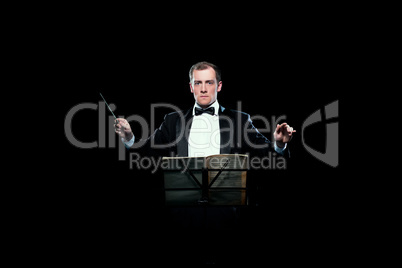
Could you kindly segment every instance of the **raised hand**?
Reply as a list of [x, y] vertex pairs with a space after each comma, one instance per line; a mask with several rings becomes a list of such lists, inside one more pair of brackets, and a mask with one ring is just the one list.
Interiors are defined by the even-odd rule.
[[293, 133], [297, 131], [295, 130], [286, 123], [281, 123], [283, 124], [278, 124], [274, 133], [274, 138], [276, 142], [277, 146], [282, 148], [284, 147], [286, 143], [290, 142], [290, 141], [292, 138]]
[[115, 126], [115, 131], [119, 136], [123, 138], [127, 141], [129, 141], [132, 139], [133, 135], [133, 133], [129, 124], [127, 120], [122, 118], [117, 118], [115, 121], [114, 128]]

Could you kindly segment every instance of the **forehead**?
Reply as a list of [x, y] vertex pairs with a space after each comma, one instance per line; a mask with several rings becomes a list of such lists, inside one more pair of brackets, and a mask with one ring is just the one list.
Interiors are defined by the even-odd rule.
[[215, 70], [212, 68], [210, 67], [204, 70], [194, 70], [193, 73], [193, 79], [196, 80], [202, 80], [200, 81], [209, 80], [214, 80], [216, 77]]

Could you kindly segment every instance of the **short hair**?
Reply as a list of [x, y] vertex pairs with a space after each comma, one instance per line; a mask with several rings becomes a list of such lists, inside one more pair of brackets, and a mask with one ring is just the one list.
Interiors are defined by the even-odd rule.
[[215, 72], [216, 76], [216, 79], [218, 83], [221, 81], [221, 72], [219, 68], [215, 65], [211, 63], [204, 61], [203, 62], [199, 62], [193, 65], [190, 69], [189, 74], [190, 82], [190, 84], [193, 79], [193, 74], [194, 70], [204, 70], [209, 68], [213, 68]]

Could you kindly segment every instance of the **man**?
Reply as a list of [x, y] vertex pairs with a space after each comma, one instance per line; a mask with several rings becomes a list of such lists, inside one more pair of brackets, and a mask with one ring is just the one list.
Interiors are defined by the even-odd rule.
[[[162, 156], [186, 156], [195, 157], [219, 154], [232, 154], [237, 153], [263, 156], [272, 150], [282, 155], [289, 156], [287, 144], [291, 139], [295, 130], [286, 123], [278, 125], [275, 130], [273, 144], [254, 127], [248, 114], [238, 111], [227, 109], [218, 103], [217, 96], [222, 89], [221, 73], [218, 67], [211, 63], [205, 62], [199, 62], [192, 66], [189, 73], [190, 81], [190, 90], [195, 99], [195, 104], [190, 110], [182, 112], [174, 112], [166, 115], [163, 123], [147, 141], [141, 141], [148, 152]], [[115, 131], [129, 149], [136, 141], [129, 124], [126, 119], [118, 118], [115, 125]]]
[[[191, 67], [189, 74], [190, 80], [190, 92], [194, 95], [195, 103], [192, 108], [186, 111], [178, 111], [166, 115], [164, 121], [151, 137], [143, 141], [136, 141], [127, 119], [118, 118], [114, 129], [128, 148], [133, 147], [134, 142], [143, 143], [140, 148], [145, 153], [160, 156], [187, 156], [194, 157], [221, 154], [247, 154], [251, 156], [267, 156], [269, 152], [274, 151], [286, 157], [289, 156], [287, 143], [290, 141], [295, 130], [285, 123], [276, 126], [273, 144], [257, 130], [253, 125], [248, 114], [239, 111], [227, 109], [220, 105], [217, 99], [218, 94], [222, 89], [221, 75], [219, 69], [213, 64], [206, 62], [199, 62]], [[188, 231], [195, 227], [205, 224], [216, 230], [231, 228], [250, 221], [245, 220], [251, 212], [231, 206], [209, 207], [205, 210], [199, 207], [166, 208], [166, 220], [163, 225], [167, 224], [166, 232], [174, 234], [177, 241], [177, 235], [182, 234], [183, 245], [188, 245]], [[232, 232], [211, 233], [203, 228], [198, 228], [205, 231], [199, 235], [205, 237], [205, 241], [219, 240], [218, 247], [210, 252], [220, 252], [224, 247], [222, 243], [232, 237]], [[194, 258], [202, 256], [201, 251], [212, 248], [210, 243], [204, 248], [196, 243], [202, 250], [190, 250]], [[192, 241], [202, 241], [203, 239], [196, 238]]]

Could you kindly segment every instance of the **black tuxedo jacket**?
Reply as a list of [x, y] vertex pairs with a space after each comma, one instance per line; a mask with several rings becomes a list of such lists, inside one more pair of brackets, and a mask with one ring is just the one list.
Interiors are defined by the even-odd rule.
[[[228, 109], [220, 106], [219, 111], [219, 120], [221, 136], [221, 143], [220, 154], [248, 154], [251, 156], [267, 156], [270, 151], [274, 152], [273, 144], [254, 127], [250, 118], [250, 115], [239, 111]], [[192, 114], [193, 108], [186, 111], [174, 112], [166, 115], [162, 124], [148, 139], [136, 142], [136, 147], [140, 148], [146, 154], [156, 156], [188, 156], [188, 139], [191, 127], [193, 116]], [[289, 157], [289, 150], [287, 148], [283, 153], [284, 157]]]

